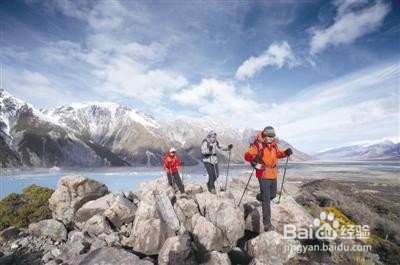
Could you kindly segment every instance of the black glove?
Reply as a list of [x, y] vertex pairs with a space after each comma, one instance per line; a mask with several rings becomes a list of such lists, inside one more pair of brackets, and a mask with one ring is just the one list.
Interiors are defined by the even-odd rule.
[[250, 163], [253, 168], [255, 168], [258, 163], [256, 159], [253, 159]]
[[210, 152], [212, 152], [213, 146], [211, 145], [209, 145], [208, 148]]
[[230, 149], [234, 148], [233, 147], [233, 144], [229, 144], [228, 147]]
[[291, 148], [287, 148], [284, 152], [285, 152], [286, 156], [289, 156], [293, 154], [293, 152]]

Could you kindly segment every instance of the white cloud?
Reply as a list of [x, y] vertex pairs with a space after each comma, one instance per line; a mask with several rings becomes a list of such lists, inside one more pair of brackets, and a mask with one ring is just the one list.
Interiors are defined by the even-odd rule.
[[239, 67], [236, 72], [236, 78], [241, 79], [249, 78], [253, 76], [267, 66], [276, 66], [282, 68], [286, 64], [290, 67], [294, 66], [298, 64], [297, 60], [293, 53], [291, 48], [287, 42], [278, 43], [276, 42], [270, 45], [267, 50], [260, 55], [256, 57], [251, 57], [242, 63]]
[[399, 105], [398, 77], [400, 73], [400, 66], [396, 64], [388, 64], [372, 68], [364, 69], [329, 82], [305, 89], [282, 103], [259, 102], [256, 91], [247, 92], [243, 94], [234, 82], [211, 79], [204, 79], [198, 84], [183, 90], [175, 95], [174, 99], [182, 104], [192, 107], [200, 114], [210, 116], [217, 120], [221, 120], [240, 128], [248, 127], [255, 128], [261, 128], [267, 125], [275, 126], [279, 136], [305, 151], [314, 151], [330, 147], [335, 144], [363, 139], [378, 138], [398, 133], [398, 119]]
[[203, 79], [200, 83], [176, 93], [173, 97], [173, 99], [185, 105], [196, 107], [200, 113], [210, 115], [219, 119], [229, 121], [234, 123], [234, 120], [230, 121], [234, 116], [237, 121], [243, 121], [250, 112], [255, 110], [261, 105], [246, 95], [254, 93], [249, 91], [251, 89], [246, 87], [245, 94], [241, 93], [235, 86], [233, 82], [213, 79]]
[[[366, 1], [355, 2], [351, 1], [336, 1], [337, 9], [337, 15], [334, 24], [324, 29], [314, 29], [312, 33], [312, 37], [310, 45], [310, 54], [316, 54], [320, 52], [330, 45], [336, 46], [340, 44], [349, 44], [364, 35], [374, 31], [379, 28], [390, 9], [388, 5], [378, 0], [375, 4], [369, 7], [365, 7]], [[356, 10], [355, 9], [363, 5], [362, 9]]]

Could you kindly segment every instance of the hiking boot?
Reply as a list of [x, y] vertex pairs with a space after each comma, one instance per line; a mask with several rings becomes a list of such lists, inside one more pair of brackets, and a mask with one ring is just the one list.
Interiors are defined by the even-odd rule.
[[210, 192], [210, 193], [215, 194], [216, 194], [216, 190], [215, 189], [211, 189]]
[[267, 225], [264, 225], [264, 231], [266, 232], [271, 231], [275, 231], [275, 227], [271, 224]]

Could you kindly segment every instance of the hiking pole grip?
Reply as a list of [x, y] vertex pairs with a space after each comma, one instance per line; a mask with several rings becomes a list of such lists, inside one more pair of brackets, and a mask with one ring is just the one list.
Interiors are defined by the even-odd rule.
[[247, 183], [244, 190], [239, 202], [237, 206], [238, 207], [239, 207], [242, 200], [244, 196], [250, 181], [253, 174], [255, 170], [255, 169], [254, 167], [250, 175]]
[[283, 191], [283, 187], [286, 173], [287, 166], [289, 158], [289, 157], [288, 155], [285, 163], [285, 164], [283, 177], [281, 185], [280, 193], [278, 201], [278, 205], [280, 202], [281, 196]]

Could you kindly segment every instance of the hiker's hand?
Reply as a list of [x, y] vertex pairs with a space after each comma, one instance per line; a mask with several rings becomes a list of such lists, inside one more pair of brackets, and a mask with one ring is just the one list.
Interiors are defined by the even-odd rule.
[[210, 152], [212, 151], [213, 147], [212, 145], [209, 145], [208, 148]]
[[293, 154], [293, 152], [291, 148], [287, 148], [284, 152], [285, 152], [286, 156], [289, 156]]
[[253, 159], [250, 163], [253, 168], [255, 168], [258, 163], [256, 159]]
[[228, 147], [230, 151], [233, 147], [233, 144], [229, 144]]

